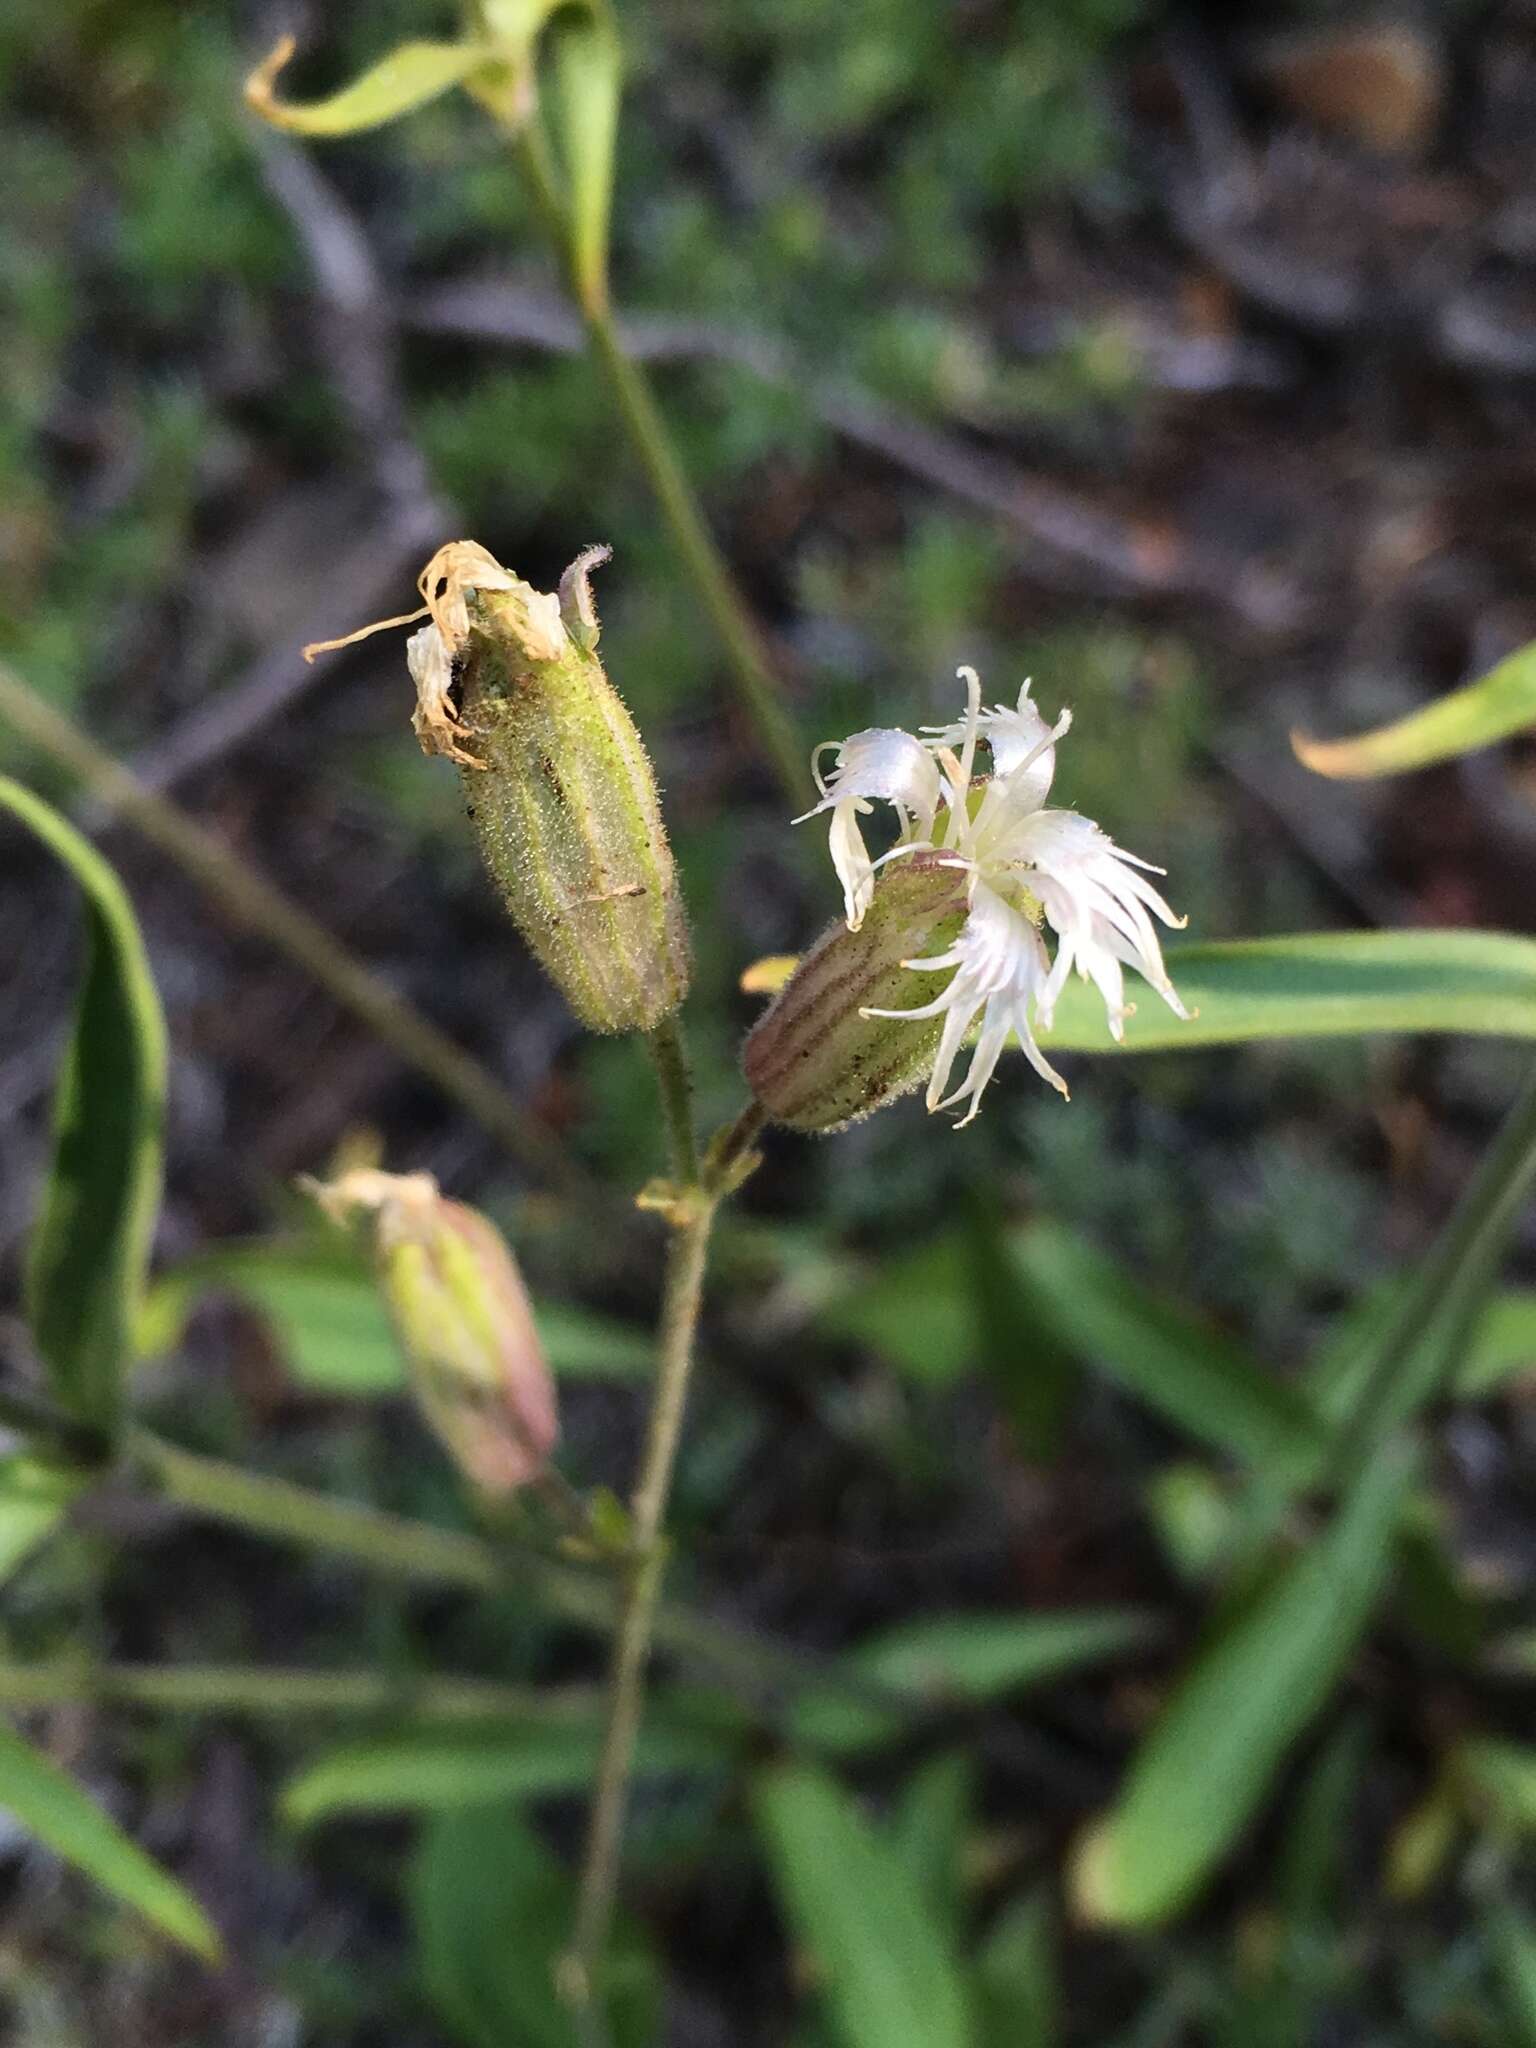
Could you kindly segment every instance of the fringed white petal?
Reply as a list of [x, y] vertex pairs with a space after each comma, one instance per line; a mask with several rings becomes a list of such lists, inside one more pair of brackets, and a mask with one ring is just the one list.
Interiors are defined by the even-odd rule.
[[824, 749], [819, 747], [812, 763], [823, 798], [794, 823], [831, 811], [830, 846], [833, 863], [844, 890], [847, 921], [850, 929], [858, 929], [873, 897], [874, 869], [857, 823], [858, 816], [869, 814], [874, 799], [890, 802], [898, 813], [904, 839], [925, 838], [931, 831], [941, 792], [940, 773], [926, 747], [900, 729], [865, 729], [839, 744], [832, 776], [823, 782], [817, 764]]

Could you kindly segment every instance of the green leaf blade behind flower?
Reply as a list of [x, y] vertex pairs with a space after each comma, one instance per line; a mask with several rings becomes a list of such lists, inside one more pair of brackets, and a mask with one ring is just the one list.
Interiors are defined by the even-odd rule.
[[1075, 981], [1062, 993], [1053, 1028], [1039, 1035], [1047, 1049], [1101, 1053], [1190, 1050], [1267, 1040], [1416, 1032], [1536, 1038], [1536, 940], [1493, 932], [1452, 929], [1307, 934], [1169, 948], [1166, 961], [1175, 986], [1193, 1017], [1183, 1022], [1151, 990], [1127, 978], [1138, 1008], [1126, 1024], [1124, 1046], [1117, 1046], [1107, 1033], [1103, 1002], [1091, 988]]
[[1296, 732], [1292, 736], [1292, 747], [1303, 764], [1322, 776], [1340, 779], [1368, 779], [1402, 774], [1485, 747], [1536, 724], [1536, 641], [1515, 651], [1485, 676], [1392, 723], [1352, 737], [1322, 742]]
[[84, 895], [89, 949], [73, 1029], [61, 1066], [54, 1104], [54, 1152], [42, 1207], [29, 1250], [25, 1294], [33, 1335], [58, 1403], [81, 1422], [109, 1432], [117, 1423], [160, 1197], [167, 1058], [166, 1027], [144, 945], [129, 899], [113, 870], [81, 835], [48, 804], [8, 778], [0, 778], [0, 806], [14, 814], [66, 867]]

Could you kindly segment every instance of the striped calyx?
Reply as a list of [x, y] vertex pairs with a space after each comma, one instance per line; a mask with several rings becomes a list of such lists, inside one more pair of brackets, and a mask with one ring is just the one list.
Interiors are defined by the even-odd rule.
[[776, 1123], [805, 1132], [835, 1131], [918, 1087], [932, 1065], [942, 1029], [941, 1018], [916, 1024], [868, 1015], [867, 1011], [914, 1008], [934, 994], [933, 979], [906, 963], [952, 945], [967, 916], [967, 874], [961, 868], [932, 853], [917, 853], [887, 866], [856, 931], [840, 920], [817, 941], [746, 1039], [742, 1064], [753, 1095]]

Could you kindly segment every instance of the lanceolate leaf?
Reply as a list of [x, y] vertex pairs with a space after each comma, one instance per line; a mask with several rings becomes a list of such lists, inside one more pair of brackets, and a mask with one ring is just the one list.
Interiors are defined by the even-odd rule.
[[[1103, 1608], [1041, 1613], [957, 1613], [933, 1616], [892, 1630], [859, 1645], [844, 1658], [844, 1668], [872, 1686], [906, 1694], [940, 1709], [1010, 1696], [1138, 1649], [1157, 1633], [1154, 1618], [1134, 1610]], [[790, 1724], [797, 1741], [841, 1753], [873, 1747], [899, 1736], [906, 1724], [900, 1713], [852, 1696], [846, 1687], [809, 1690], [797, 1701]]]
[[[1124, 1051], [1182, 1050], [1259, 1040], [1404, 1032], [1446, 1032], [1536, 1038], [1536, 940], [1493, 932], [1404, 930], [1400, 931], [1309, 934], [1168, 949], [1168, 968], [1188, 1009], [1199, 1012], [1186, 1023], [1173, 1015], [1150, 991], [1136, 989], [1137, 1011], [1126, 1023]], [[1056, 1050], [1112, 1052], [1117, 1049], [1105, 1030], [1103, 1003], [1092, 990], [1075, 980], [1063, 994], [1053, 1031], [1040, 1034], [1042, 1044]]]
[[1321, 1434], [1309, 1404], [1296, 1390], [1254, 1361], [1241, 1347], [1183, 1309], [1162, 1300], [1087, 1241], [1059, 1225], [1038, 1220], [1014, 1235], [1009, 1246], [1016, 1276], [1039, 1321], [1055, 1340], [1102, 1369], [1146, 1404], [1193, 1435], [1226, 1452], [1278, 1473], [1300, 1470], [1321, 1447]]
[[612, 10], [598, 0], [596, 5], [555, 7], [547, 34], [548, 63], [558, 114], [559, 138], [567, 176], [571, 262], [578, 293], [586, 304], [605, 298], [614, 152], [621, 93], [622, 55]]
[[1337, 778], [1371, 778], [1399, 774], [1484, 747], [1536, 723], [1536, 645], [1535, 641], [1516, 651], [1482, 678], [1393, 723], [1353, 737], [1328, 742], [1293, 733], [1292, 744], [1302, 762], [1319, 774]]
[[[538, 1723], [458, 1734], [430, 1730], [350, 1744], [330, 1750], [290, 1780], [280, 1801], [285, 1820], [302, 1827], [337, 1813], [456, 1809], [497, 1800], [584, 1791], [593, 1776], [601, 1742], [601, 1724], [595, 1716], [566, 1725]], [[637, 1774], [697, 1773], [719, 1767], [730, 1750], [708, 1732], [649, 1726], [642, 1732], [636, 1755]]]
[[1133, 1764], [1128, 1787], [1116, 1806], [1083, 1845], [1076, 1874], [1082, 1911], [1100, 1922], [1128, 1926], [1154, 1924], [1169, 1917], [1199, 1891], [1264, 1797], [1281, 1762], [1326, 1701], [1352, 1656], [1386, 1580], [1397, 1524], [1414, 1464], [1409, 1454], [1391, 1444], [1378, 1452], [1325, 1531], [1245, 1607], [1195, 1662]]
[[89, 1483], [84, 1476], [50, 1464], [26, 1452], [17, 1452], [0, 1459], [0, 1582], [1, 1584], [60, 1523], [70, 1506]]
[[895, 1848], [878, 1835], [849, 1795], [827, 1774], [791, 1766], [767, 1773], [757, 1786], [757, 1822], [785, 1914], [800, 1945], [813, 1959], [841, 2048], [970, 2048], [971, 2035], [965, 1990], [950, 1945], [916, 1878]]
[[145, 1916], [177, 1942], [212, 1963], [220, 1958], [220, 1938], [201, 1909], [183, 1887], [140, 1849], [65, 1773], [0, 1723], [0, 1807], [56, 1853]]
[[274, 93], [275, 81], [294, 53], [294, 38], [283, 37], [246, 83], [246, 100], [253, 110], [275, 127], [310, 136], [331, 137], [355, 133], [385, 125], [448, 91], [494, 61], [495, 51], [486, 44], [415, 41], [401, 45], [348, 86], [320, 101], [300, 104], [279, 100]]
[[0, 777], [0, 803], [23, 821], [71, 871], [86, 900], [89, 949], [72, 1037], [64, 1056], [55, 1098], [53, 1163], [28, 1261], [27, 1306], [35, 1340], [60, 1405], [84, 1422], [107, 1429], [117, 1416], [160, 1194], [167, 1038], [160, 1004], [133, 911], [115, 874], [90, 844], [50, 807], [14, 782]]
[[[445, 2037], [465, 2048], [574, 2048], [572, 2021], [557, 1992], [557, 1966], [570, 1934], [575, 1902], [575, 1883], [512, 1807], [488, 1806], [435, 1818], [427, 1825], [411, 1875], [410, 1896], [421, 1975], [445, 2028]], [[604, 1971], [608, 2026], [603, 2035], [617, 2048], [653, 2048], [657, 2035], [658, 1984], [654, 1960], [622, 1919]]]
[[[1536, 940], [1495, 931], [1411, 930], [1304, 934], [1167, 948], [1168, 969], [1187, 1007], [1198, 1014], [1181, 1021], [1149, 991], [1130, 986], [1138, 1007], [1126, 1023], [1124, 1045], [1117, 1045], [1105, 1028], [1103, 1003], [1094, 991], [1075, 979], [1062, 994], [1052, 1030], [1037, 1033], [1042, 1046], [1059, 1051], [1098, 1053], [1176, 1051], [1268, 1040], [1407, 1032], [1476, 1034], [1526, 1039], [1536, 1037]], [[795, 963], [781, 959], [748, 969], [754, 990], [770, 994], [783, 983]]]

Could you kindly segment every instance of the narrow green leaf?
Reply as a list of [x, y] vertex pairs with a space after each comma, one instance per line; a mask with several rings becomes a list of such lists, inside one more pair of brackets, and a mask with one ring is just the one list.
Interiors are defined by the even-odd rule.
[[1401, 1291], [1393, 1317], [1373, 1343], [1360, 1368], [1360, 1384], [1334, 1433], [1328, 1461], [1335, 1474], [1351, 1473], [1376, 1444], [1449, 1386], [1492, 1290], [1498, 1264], [1536, 1178], [1536, 1070], [1532, 1068], [1447, 1221]]
[[[280, 1803], [283, 1817], [291, 1826], [304, 1827], [336, 1814], [445, 1810], [503, 1800], [584, 1791], [592, 1780], [601, 1743], [601, 1722], [595, 1714], [565, 1726], [531, 1723], [464, 1734], [425, 1729], [401, 1736], [356, 1742], [331, 1749], [287, 1781]], [[650, 1726], [641, 1732], [635, 1765], [639, 1775], [694, 1774], [717, 1769], [731, 1757], [731, 1746], [708, 1731]]]
[[71, 1039], [62, 1062], [54, 1103], [54, 1152], [50, 1176], [28, 1257], [25, 1301], [35, 1340], [60, 1406], [86, 1424], [109, 1430], [118, 1420], [162, 1181], [162, 1129], [166, 1081], [166, 1032], [160, 1004], [133, 910], [116, 875], [91, 845], [51, 807], [11, 780], [0, 776], [0, 804], [18, 817], [69, 869], [85, 897], [89, 950]]
[[0, 1807], [54, 1852], [143, 1915], [175, 1941], [211, 1963], [219, 1961], [221, 1950], [218, 1934], [192, 1896], [140, 1848], [64, 1773], [0, 1722]]
[[1175, 1570], [1191, 1585], [1206, 1585], [1233, 1557], [1236, 1536], [1241, 1524], [1241, 1511], [1227, 1482], [1206, 1466], [1191, 1460], [1163, 1465], [1144, 1485], [1146, 1509], [1164, 1550]]
[[[515, 1807], [491, 1806], [434, 1817], [425, 1829], [411, 1871], [409, 1890], [420, 1975], [445, 2025], [462, 2048], [573, 2048], [572, 2023], [556, 1992], [556, 1967], [568, 1941], [575, 1907], [575, 1884], [534, 1835]], [[615, 2048], [655, 2048], [659, 2018], [659, 1978], [653, 1958], [630, 1925], [619, 1920], [605, 1973], [607, 2015]]]
[[1464, 1577], [1437, 1502], [1423, 1496], [1411, 1503], [1398, 1537], [1398, 1607], [1415, 1632], [1443, 1655], [1465, 1664], [1477, 1660], [1487, 1631], [1487, 1614]]
[[274, 84], [295, 50], [294, 38], [285, 35], [247, 81], [244, 95], [250, 108], [271, 125], [298, 134], [326, 137], [352, 134], [382, 126], [431, 101], [495, 62], [496, 51], [489, 43], [413, 41], [401, 45], [348, 86], [322, 100], [304, 104], [281, 101], [275, 97]]
[[[1491, 1295], [1468, 1330], [1466, 1347], [1456, 1366], [1451, 1391], [1462, 1400], [1488, 1399], [1525, 1380], [1536, 1380], [1536, 1289], [1510, 1288]], [[1362, 1389], [1379, 1339], [1385, 1334], [1401, 1302], [1401, 1286], [1389, 1282], [1366, 1293], [1332, 1322], [1325, 1339], [1314, 1354], [1306, 1374], [1309, 1394], [1326, 1415], [1334, 1419], [1347, 1411]]]
[[1359, 1792], [1367, 1753], [1369, 1729], [1363, 1714], [1349, 1716], [1326, 1743], [1306, 1779], [1283, 1840], [1277, 1876], [1277, 1899], [1293, 1936], [1325, 1926], [1336, 1912], [1345, 1844], [1350, 1838], [1349, 1816]]
[[1448, 1773], [1442, 1771], [1426, 1795], [1399, 1820], [1388, 1841], [1383, 1861], [1383, 1889], [1387, 1899], [1405, 1904], [1420, 1899], [1438, 1879], [1463, 1830], [1464, 1818], [1456, 1787]]
[[1489, 1943], [1506, 2012], [1519, 2048], [1536, 2048], [1536, 1929], [1510, 1905], [1501, 1901], [1490, 1912], [1488, 1926]]
[[809, 1768], [785, 1767], [766, 1773], [757, 1784], [754, 1804], [757, 1823], [781, 1903], [796, 1938], [814, 1960], [830, 2017], [843, 2048], [971, 2048], [966, 1996], [956, 1959], [914, 1876], [832, 1778]]
[[1516, 651], [1484, 676], [1404, 718], [1351, 738], [1322, 743], [1295, 732], [1291, 741], [1299, 760], [1319, 774], [1336, 778], [1372, 778], [1400, 774], [1492, 744], [1536, 723], [1536, 645], [1535, 641]]
[[825, 1306], [818, 1321], [828, 1334], [861, 1342], [920, 1385], [947, 1386], [975, 1360], [976, 1321], [967, 1293], [964, 1250], [958, 1235], [946, 1234], [912, 1252], [883, 1261]]
[[68, 1509], [88, 1484], [82, 1476], [24, 1452], [0, 1458], [0, 1584], [10, 1576], [32, 1551], [59, 1525]]
[[1280, 1472], [1304, 1468], [1321, 1448], [1321, 1433], [1306, 1400], [1294, 1389], [1256, 1365], [1240, 1347], [1186, 1311], [1153, 1295], [1085, 1240], [1054, 1222], [1037, 1221], [1016, 1234], [1010, 1245], [1018, 1277], [1039, 1319], [1061, 1341], [1187, 1433], [1239, 1458]]
[[975, 1968], [980, 2024], [980, 2048], [1054, 2048], [1059, 2038], [1059, 1993], [1055, 1952], [1054, 1914], [1050, 1894], [1042, 1887], [1007, 1906], [994, 1923], [978, 1953]]
[[1448, 1761], [1450, 1777], [1474, 1819], [1515, 1835], [1536, 1832], [1536, 1748], [1496, 1738], [1479, 1738], [1459, 1743]]
[[1039, 1314], [1031, 1292], [1022, 1283], [1009, 1254], [999, 1205], [992, 1191], [975, 1191], [970, 1198], [963, 1236], [966, 1266], [964, 1294], [976, 1319], [976, 1355], [1024, 1456], [1048, 1461], [1057, 1455], [1068, 1413], [1079, 1382], [1077, 1354], [1059, 1338], [1050, 1321]]
[[1095, 1921], [1124, 1926], [1155, 1924], [1175, 1912], [1198, 1892], [1263, 1799], [1281, 1762], [1329, 1697], [1346, 1668], [1388, 1577], [1394, 1537], [1414, 1463], [1402, 1449], [1388, 1445], [1372, 1460], [1326, 1530], [1259, 1593], [1196, 1660], [1135, 1760], [1123, 1797], [1081, 1846], [1076, 1875], [1080, 1908]]
[[891, 1835], [896, 1854], [916, 1879], [930, 1909], [938, 1917], [948, 1937], [957, 1943], [961, 1939], [965, 1891], [965, 1849], [974, 1809], [976, 1789], [976, 1760], [963, 1752], [953, 1751], [930, 1757], [906, 1780], [892, 1819]]
[[1168, 949], [1168, 968], [1187, 1006], [1200, 1014], [1183, 1023], [1145, 991], [1118, 1047], [1105, 1031], [1103, 1003], [1089, 987], [1074, 980], [1062, 995], [1052, 1031], [1040, 1033], [1042, 1045], [1055, 1049], [1104, 1053], [1192, 1049], [1260, 1040], [1402, 1032], [1451, 1032], [1524, 1038], [1536, 1037], [1536, 940], [1493, 932], [1404, 930], [1299, 935]]
[[600, 303], [607, 297], [608, 247], [616, 135], [622, 86], [622, 53], [613, 11], [601, 0], [590, 0], [588, 5], [555, 7], [546, 36], [547, 62], [553, 81], [560, 149], [566, 172], [572, 271], [578, 294], [585, 304]]
[[[1141, 1647], [1157, 1632], [1151, 1617], [1130, 1610], [1109, 1609], [1037, 1614], [955, 1614], [932, 1617], [896, 1629], [858, 1646], [842, 1659], [843, 1668], [875, 1686], [913, 1694], [937, 1707], [973, 1704], [1018, 1693]], [[906, 1724], [899, 1715], [830, 1687], [809, 1689], [797, 1699], [791, 1718], [792, 1733], [800, 1743], [838, 1753], [878, 1746], [899, 1736]]]

